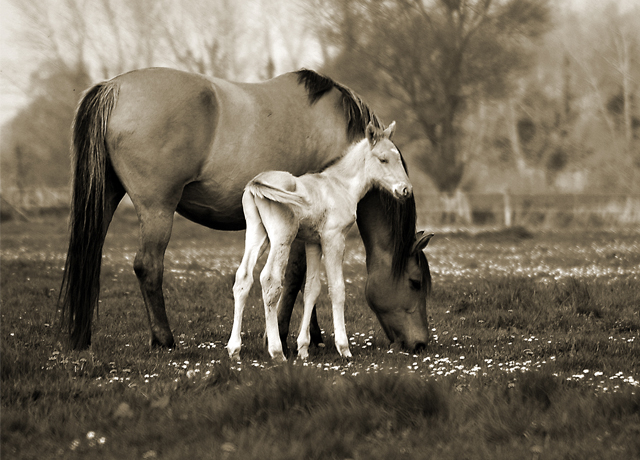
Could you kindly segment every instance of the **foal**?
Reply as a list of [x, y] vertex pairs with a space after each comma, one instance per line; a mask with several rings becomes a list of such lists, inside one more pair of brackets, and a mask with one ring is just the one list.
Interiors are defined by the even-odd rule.
[[347, 233], [355, 221], [357, 204], [373, 186], [387, 190], [398, 199], [405, 199], [412, 195], [412, 187], [405, 171], [399, 151], [391, 140], [396, 125], [393, 121], [384, 131], [370, 123], [366, 129], [364, 139], [351, 145], [343, 157], [320, 173], [308, 174], [298, 177], [282, 171], [269, 171], [258, 175], [246, 186], [242, 199], [243, 208], [247, 225], [244, 256], [236, 274], [234, 289], [234, 324], [227, 348], [231, 359], [238, 359], [241, 346], [241, 323], [245, 304], [253, 279], [253, 270], [268, 238], [270, 245], [269, 255], [260, 276], [265, 313], [268, 348], [271, 358], [284, 360], [277, 319], [277, 311], [281, 297], [284, 274], [292, 242], [297, 238], [305, 242], [307, 269], [304, 293], [304, 313], [297, 342], [299, 357], [307, 359], [310, 341], [309, 326], [313, 307], [320, 291], [320, 261], [323, 254], [332, 307], [336, 348], [342, 357], [351, 357], [344, 319], [345, 288], [342, 267]]

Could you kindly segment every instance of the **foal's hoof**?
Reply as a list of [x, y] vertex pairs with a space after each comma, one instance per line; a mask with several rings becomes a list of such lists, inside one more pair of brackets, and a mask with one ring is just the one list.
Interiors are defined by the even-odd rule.
[[271, 355], [272, 361], [277, 363], [280, 362], [286, 362], [287, 360], [285, 356], [282, 352], [278, 353], [275, 353]]
[[299, 347], [298, 352], [298, 358], [306, 361], [308, 359], [309, 355], [308, 350], [308, 346], [306, 347]]
[[240, 347], [230, 347], [229, 344], [226, 348], [228, 353], [231, 360], [236, 361], [240, 361]]
[[352, 355], [348, 347], [345, 347], [341, 349], [340, 347], [337, 347], [338, 351], [341, 356], [342, 357], [346, 359], [351, 359], [352, 357]]

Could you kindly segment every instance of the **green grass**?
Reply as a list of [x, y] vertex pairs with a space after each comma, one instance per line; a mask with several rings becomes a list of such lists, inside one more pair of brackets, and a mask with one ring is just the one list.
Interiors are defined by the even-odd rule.
[[[311, 350], [310, 361], [272, 365], [262, 343], [264, 316], [256, 284], [245, 312], [242, 363], [230, 362], [225, 351], [233, 317], [232, 276], [242, 254], [242, 233], [216, 233], [177, 218], [166, 261], [165, 291], [170, 321], [179, 346], [173, 350], [150, 350], [147, 345], [146, 313], [131, 266], [137, 243], [136, 217], [127, 212], [117, 215], [105, 245], [101, 300], [91, 351], [69, 352], [57, 328], [55, 307], [64, 260], [67, 227], [63, 219], [52, 217], [32, 223], [10, 222], [2, 224], [0, 356], [1, 360], [1, 451], [5, 458], [274, 458], [382, 458], [486, 459], [517, 458], [637, 458], [640, 454], [640, 343], [639, 233], [631, 232], [528, 233], [525, 229], [503, 232], [437, 234], [427, 249], [435, 284], [428, 311], [434, 339], [425, 351], [415, 356], [390, 347], [364, 297], [363, 248], [358, 238], [350, 238], [345, 270], [347, 281], [346, 319], [354, 359], [342, 360], [332, 346], [330, 309], [325, 290], [318, 307], [328, 347]], [[296, 308], [291, 331], [298, 330], [300, 308]]]

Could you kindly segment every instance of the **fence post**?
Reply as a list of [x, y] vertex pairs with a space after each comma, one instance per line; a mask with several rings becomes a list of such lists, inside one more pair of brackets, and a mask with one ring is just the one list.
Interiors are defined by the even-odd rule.
[[506, 189], [503, 193], [503, 197], [504, 219], [504, 223], [505, 227], [512, 227], [512, 210], [510, 196]]

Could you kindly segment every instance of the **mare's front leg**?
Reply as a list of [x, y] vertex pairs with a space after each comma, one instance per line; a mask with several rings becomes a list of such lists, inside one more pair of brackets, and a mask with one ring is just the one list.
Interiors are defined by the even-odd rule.
[[309, 328], [315, 303], [319, 295], [321, 287], [320, 274], [320, 268], [322, 252], [320, 245], [314, 244], [307, 244], [306, 249], [307, 271], [304, 294], [304, 310], [297, 342], [298, 350], [298, 356], [303, 359], [308, 359], [308, 350], [311, 340]]
[[[305, 243], [299, 240], [295, 240], [291, 247], [288, 264], [285, 272], [285, 276], [282, 297], [278, 310], [278, 322], [280, 337], [285, 354], [288, 353], [287, 339], [289, 332], [291, 317], [298, 293], [301, 289], [305, 278], [306, 268]], [[317, 317], [315, 305], [311, 313], [310, 332], [310, 343], [319, 346], [323, 346], [323, 340]]]
[[175, 208], [165, 207], [159, 209], [153, 208], [138, 208], [140, 227], [140, 246], [134, 261], [134, 270], [138, 279], [141, 291], [145, 304], [150, 330], [150, 345], [172, 348], [175, 344], [166, 313], [163, 291], [163, 263], [165, 251], [171, 235], [174, 212]]
[[345, 247], [345, 234], [340, 233], [323, 236], [322, 243], [322, 248], [325, 259], [325, 268], [327, 276], [330, 299], [331, 297], [334, 326], [335, 345], [338, 351], [341, 356], [347, 358], [352, 357], [349, 348], [344, 316], [345, 288], [343, 269], [343, 263]]

